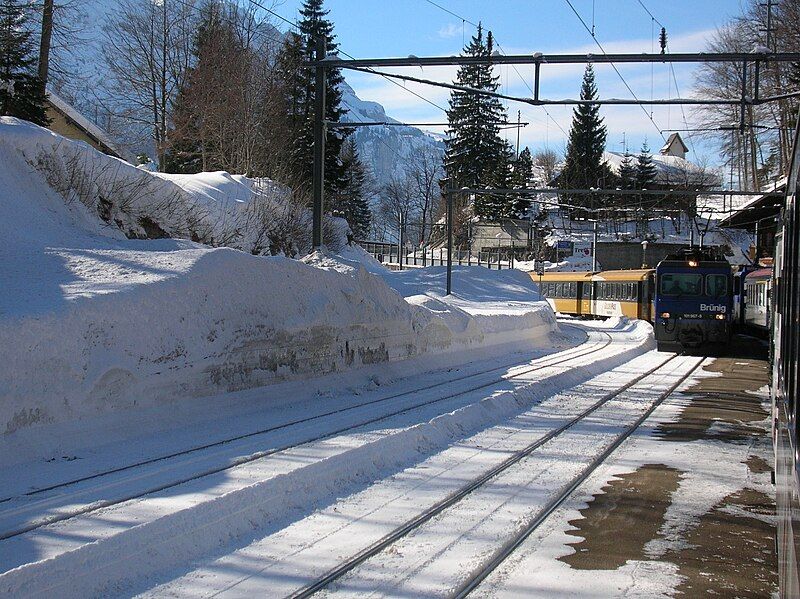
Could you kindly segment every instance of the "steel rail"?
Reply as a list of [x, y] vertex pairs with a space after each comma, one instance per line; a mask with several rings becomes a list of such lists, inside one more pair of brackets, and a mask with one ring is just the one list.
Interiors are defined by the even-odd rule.
[[[511, 375], [506, 376], [440, 397], [429, 401], [425, 401], [333, 430], [301, 442], [288, 444], [234, 459], [222, 466], [215, 466], [189, 476], [183, 477], [139, 491], [122, 495], [113, 499], [100, 500], [80, 507], [65, 513], [55, 514], [15, 528], [0, 532], [0, 541], [16, 537], [49, 525], [67, 520], [168, 489], [274, 455], [298, 447], [327, 439], [343, 433], [406, 413], [452, 399], [547, 368], [554, 367], [602, 350], [612, 342], [612, 338], [608, 333], [603, 332], [608, 338], [601, 346], [583, 350], [568, 357], [545, 364], [537, 364]], [[24, 505], [0, 513], [0, 517], [30, 508], [31, 504]], [[422, 389], [397, 395], [411, 395], [427, 389]], [[355, 408], [344, 408], [327, 415], [344, 412]], [[305, 422], [324, 416], [316, 416], [295, 423]], [[430, 387], [452, 384], [451, 380]], [[499, 367], [479, 374], [485, 374], [504, 367]], [[397, 398], [393, 396], [379, 401]], [[46, 501], [52, 498], [46, 498], [41, 501]]]
[[533, 453], [537, 449], [576, 425], [601, 407], [665, 366], [680, 355], [676, 354], [644, 373], [636, 377], [618, 389], [606, 394], [589, 407], [562, 425], [553, 429], [529, 445], [513, 454], [501, 463], [419, 514], [322, 576], [312, 583], [288, 596], [292, 599], [305, 599], [320, 591], [353, 570], [358, 566], [415, 530], [433, 518], [459, 502], [494, 478]]
[[579, 486], [589, 478], [605, 460], [641, 426], [663, 402], [699, 368], [707, 358], [703, 357], [684, 375], [656, 399], [647, 411], [625, 430], [616, 440], [591, 462], [589, 466], [566, 486], [557, 497], [550, 501], [534, 520], [527, 524], [524, 529], [511, 539], [492, 557], [490, 561], [476, 572], [464, 583], [460, 586], [453, 596], [456, 599], [462, 599], [466, 597], [474, 590], [514, 552], [550, 515], [566, 501]]

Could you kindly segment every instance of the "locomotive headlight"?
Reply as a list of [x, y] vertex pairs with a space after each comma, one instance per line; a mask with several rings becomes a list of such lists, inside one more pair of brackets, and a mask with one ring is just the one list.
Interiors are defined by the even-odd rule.
[[695, 260], [690, 260], [689, 259], [688, 264], [690, 267], [696, 267], [698, 266], [698, 262]]
[[664, 312], [661, 314], [661, 318], [667, 319], [671, 318], [669, 317], [671, 316], [669, 312]]
[[718, 320], [725, 320], [726, 316], [725, 314], [716, 314], [715, 318]]

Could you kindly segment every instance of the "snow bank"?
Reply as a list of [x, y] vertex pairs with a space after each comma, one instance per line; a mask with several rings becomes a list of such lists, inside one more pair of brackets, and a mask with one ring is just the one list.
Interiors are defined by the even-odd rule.
[[[41, 174], [48, 184], [68, 205], [81, 204], [108, 226], [109, 234], [116, 227], [128, 238], [184, 238], [214, 246], [226, 246], [259, 255], [297, 255], [307, 253], [311, 246], [311, 213], [293, 198], [290, 190], [267, 179], [255, 179], [223, 172], [176, 175], [153, 173], [102, 153], [85, 143], [67, 139], [44, 128], [10, 117], [0, 117], [0, 137], [10, 151], [14, 152]], [[328, 217], [325, 224], [328, 243], [337, 248], [343, 245], [348, 227], [343, 219]]]
[[[111, 220], [123, 219], [123, 226], [99, 218], [107, 180], [103, 176], [68, 196], [52, 176], [75, 155], [87, 161], [79, 172], [112, 165], [130, 181], [143, 177], [153, 194], [178, 198], [158, 224], [169, 233], [189, 231], [187, 216], [200, 204], [225, 213], [244, 200], [250, 181], [218, 172], [195, 177], [158, 177], [22, 121], [2, 117], [0, 123], [0, 252], [4, 273], [0, 296], [0, 429], [6, 436], [24, 428], [92, 416], [106, 412], [243, 389], [293, 378], [313, 376], [423, 355], [508, 343], [543, 344], [556, 322], [547, 304], [525, 304], [525, 294], [518, 288], [519, 306], [509, 309], [512, 319], [491, 321], [479, 308], [492, 293], [492, 279], [473, 279], [474, 290], [483, 289], [483, 296], [447, 302], [434, 292], [429, 297], [419, 293], [426, 285], [440, 286], [442, 271], [416, 283], [416, 300], [407, 301], [387, 284], [391, 275], [374, 276], [379, 269], [351, 247], [341, 256], [315, 256], [305, 263], [281, 257], [263, 257], [178, 239], [129, 239], [121, 232], [128, 226], [140, 232], [154, 223], [141, 223], [142, 214], [153, 215], [154, 197], [131, 193], [127, 203], [112, 203]], [[509, 283], [498, 277], [494, 282], [497, 293], [509, 294]], [[456, 280], [468, 281], [471, 273], [458, 273]], [[476, 269], [475, 276], [486, 277], [488, 271]]]

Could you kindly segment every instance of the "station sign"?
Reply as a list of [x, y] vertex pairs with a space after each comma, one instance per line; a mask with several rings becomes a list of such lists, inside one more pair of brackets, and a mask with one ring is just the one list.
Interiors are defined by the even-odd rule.
[[592, 250], [590, 242], [575, 242], [573, 245], [573, 256], [588, 257], [592, 255]]

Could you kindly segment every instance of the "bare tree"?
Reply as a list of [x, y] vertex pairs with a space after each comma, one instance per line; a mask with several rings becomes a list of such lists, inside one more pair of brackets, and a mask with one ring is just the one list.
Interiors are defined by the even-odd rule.
[[183, 83], [191, 61], [192, 41], [196, 26], [195, 0], [161, 0], [157, 3], [150, 0], [121, 0], [105, 27], [102, 49], [109, 71], [109, 91], [121, 108], [119, 115], [148, 131], [155, 146], [159, 168], [163, 170], [166, 151], [170, 113], [177, 91]]
[[558, 154], [553, 150], [549, 148], [545, 148], [534, 153], [533, 160], [534, 167], [540, 172], [543, 178], [543, 182], [546, 186], [555, 178], [556, 170], [559, 160]]
[[440, 209], [441, 197], [440, 181], [443, 177], [442, 154], [432, 147], [427, 146], [414, 155], [407, 167], [407, 176], [409, 180], [414, 198], [414, 207], [419, 223], [418, 236], [420, 242], [426, 242], [430, 236], [434, 220]]

